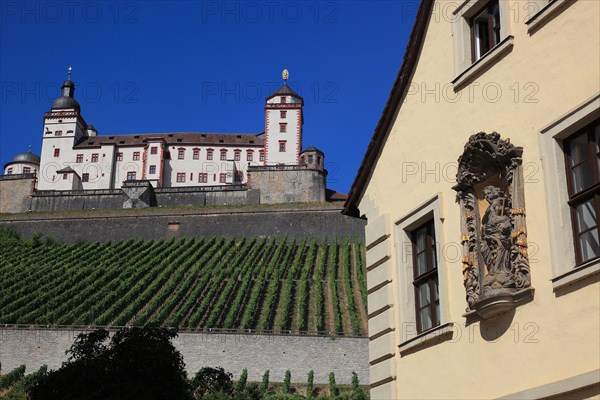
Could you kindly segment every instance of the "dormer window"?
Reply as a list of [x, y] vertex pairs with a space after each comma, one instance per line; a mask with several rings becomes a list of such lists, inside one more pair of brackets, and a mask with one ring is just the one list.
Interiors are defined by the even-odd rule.
[[287, 103], [287, 98], [285, 96], [281, 96], [280, 99], [281, 104], [283, 104]]
[[478, 60], [500, 42], [500, 12], [498, 0], [496, 0], [487, 4], [484, 9], [477, 13], [471, 20], [472, 54], [472, 61], [474, 62]]

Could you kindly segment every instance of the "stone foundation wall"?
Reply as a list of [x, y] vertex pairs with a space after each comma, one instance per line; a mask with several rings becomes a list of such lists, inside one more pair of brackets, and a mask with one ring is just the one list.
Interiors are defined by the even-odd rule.
[[79, 240], [92, 241], [114, 241], [132, 239], [157, 239], [174, 237], [195, 238], [221, 236], [239, 238], [247, 238], [265, 236], [281, 238], [286, 237], [316, 237], [320, 240], [347, 237], [364, 241], [364, 220], [341, 215], [341, 205], [289, 206], [228, 207], [200, 210], [162, 210], [155, 208], [133, 211], [101, 211], [61, 214], [43, 214], [8, 215], [0, 217], [0, 225], [12, 227], [25, 237], [29, 238], [38, 233], [69, 243]]
[[35, 183], [35, 175], [0, 175], [0, 213], [19, 213], [29, 211], [32, 206], [31, 197]]
[[[239, 377], [244, 367], [248, 369], [248, 380], [261, 382], [263, 373], [269, 368], [271, 381], [283, 381], [286, 370], [290, 369], [293, 382], [306, 382], [308, 371], [315, 370], [314, 383], [328, 383], [328, 374], [334, 372], [338, 383], [347, 384], [351, 383], [352, 371], [356, 371], [362, 384], [368, 384], [368, 338], [337, 338], [302, 336], [279, 336], [239, 334], [180, 333], [174, 342], [177, 349], [182, 353], [188, 374], [192, 376], [201, 368], [206, 366], [221, 367]], [[26, 365], [28, 373], [34, 371], [44, 364], [53, 369], [59, 368], [62, 362], [68, 359], [64, 352], [69, 348], [80, 331], [41, 329], [31, 330], [22, 329], [0, 328], [0, 360], [3, 372], [9, 371], [22, 364]]]
[[326, 172], [314, 169], [301, 168], [297, 166], [280, 166], [282, 167], [271, 166], [263, 167], [260, 166], [256, 167], [249, 167], [248, 172], [250, 186], [260, 192], [260, 204], [297, 203], [324, 202], [325, 200]]

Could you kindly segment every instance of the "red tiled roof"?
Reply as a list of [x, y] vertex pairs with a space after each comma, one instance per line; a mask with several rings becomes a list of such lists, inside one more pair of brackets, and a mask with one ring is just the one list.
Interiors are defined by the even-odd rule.
[[124, 146], [145, 145], [149, 140], [164, 139], [168, 145], [204, 145], [227, 146], [248, 146], [263, 147], [264, 143], [264, 133], [254, 134], [220, 133], [190, 132], [174, 132], [172, 133], [158, 133], [140, 134], [112, 135], [87, 137], [74, 146], [77, 149], [99, 147], [102, 145], [108, 145], [113, 144], [119, 146]]

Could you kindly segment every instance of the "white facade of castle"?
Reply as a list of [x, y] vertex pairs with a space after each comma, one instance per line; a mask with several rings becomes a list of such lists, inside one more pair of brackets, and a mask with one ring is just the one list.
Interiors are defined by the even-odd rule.
[[[62, 96], [53, 102], [51, 110], [44, 115], [43, 137], [39, 168], [29, 171], [37, 174], [37, 190], [91, 190], [120, 188], [124, 181], [148, 180], [156, 187], [222, 186], [248, 183], [247, 166], [276, 165], [297, 165], [301, 163], [303, 115], [303, 99], [285, 84], [268, 98], [265, 105], [265, 131], [257, 134], [208, 133], [200, 132], [178, 132], [100, 136], [95, 128], [84, 120], [78, 102], [74, 99], [75, 84], [69, 79], [62, 84]], [[5, 165], [4, 175], [23, 173], [15, 160]]]

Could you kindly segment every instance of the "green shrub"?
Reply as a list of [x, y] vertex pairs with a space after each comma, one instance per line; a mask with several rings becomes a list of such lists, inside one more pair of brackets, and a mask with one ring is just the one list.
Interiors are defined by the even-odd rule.
[[330, 398], [335, 398], [338, 394], [338, 390], [336, 385], [335, 374], [336, 373], [332, 372], [329, 375], [329, 386]]
[[284, 384], [284, 393], [290, 393], [291, 379], [291, 372], [288, 370], [287, 369], [285, 373]]
[[310, 372], [309, 370], [308, 376], [306, 392], [306, 397], [309, 399], [311, 399], [313, 395], [313, 386], [314, 376], [314, 372], [312, 369]]
[[267, 369], [263, 375], [262, 382], [260, 388], [261, 393], [264, 394], [268, 391], [269, 385], [269, 377], [270, 371], [268, 370]]
[[0, 377], [0, 389], [4, 389], [8, 388], [18, 381], [24, 376], [25, 370], [25, 365], [21, 365], [5, 375]]

